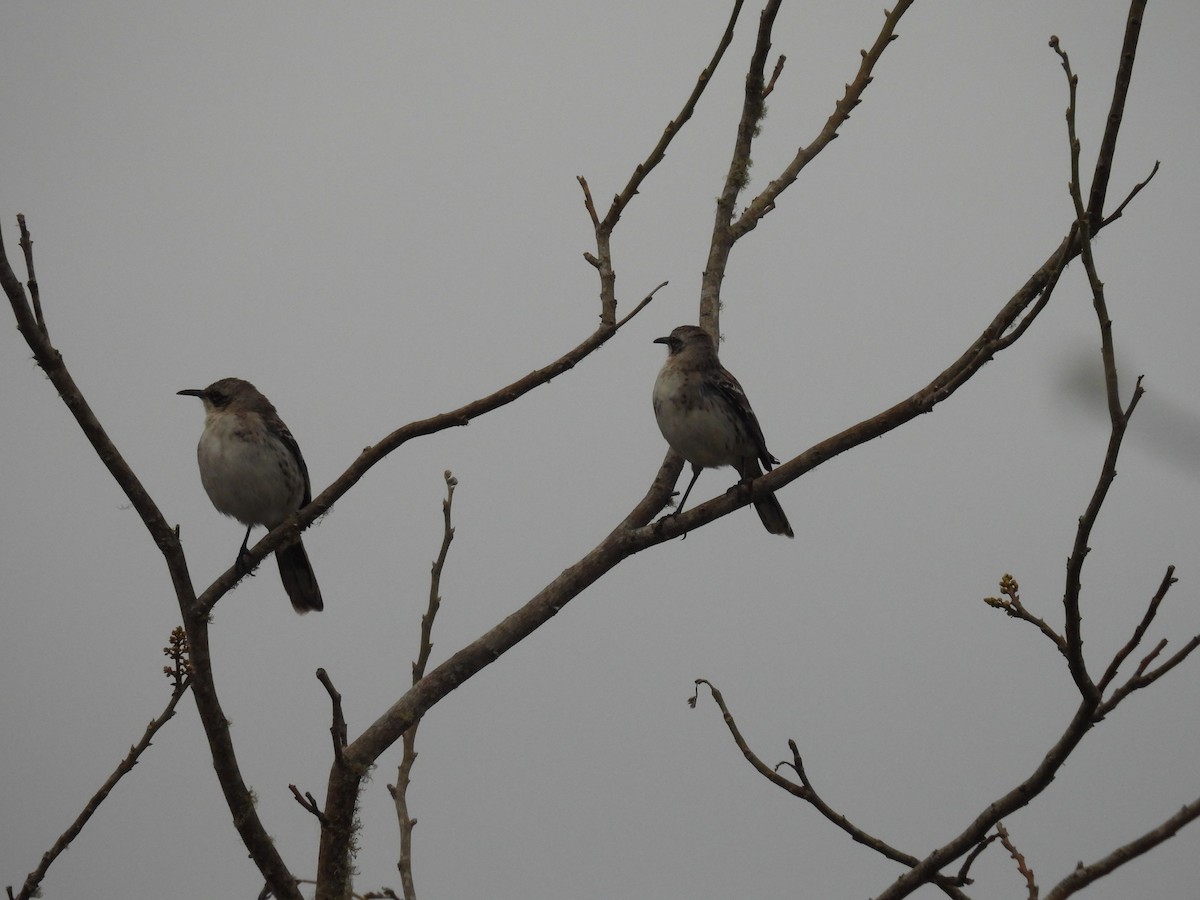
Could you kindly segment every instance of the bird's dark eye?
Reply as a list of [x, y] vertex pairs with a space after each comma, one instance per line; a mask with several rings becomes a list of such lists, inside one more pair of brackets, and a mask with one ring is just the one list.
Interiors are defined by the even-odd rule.
[[229, 397], [220, 391], [210, 391], [208, 395], [208, 399], [214, 406], [221, 407], [227, 404]]

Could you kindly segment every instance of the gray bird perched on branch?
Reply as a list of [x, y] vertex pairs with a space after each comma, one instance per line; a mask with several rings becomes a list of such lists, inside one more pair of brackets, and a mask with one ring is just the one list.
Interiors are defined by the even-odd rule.
[[[768, 452], [759, 422], [741, 386], [735, 377], [721, 366], [715, 344], [709, 334], [700, 327], [685, 324], [674, 329], [669, 336], [658, 338], [653, 342], [667, 344], [668, 356], [657, 377], [653, 391], [653, 406], [659, 428], [669, 445], [693, 466], [693, 476], [677, 508], [676, 514], [682, 511], [691, 490], [703, 468], [734, 466], [744, 483], [760, 476], [779, 462]], [[768, 532], [793, 537], [793, 531], [777, 498], [772, 494], [753, 500], [756, 510]]]
[[[311, 500], [311, 485], [306, 465], [297, 443], [269, 400], [250, 383], [237, 378], [224, 378], [203, 389], [180, 390], [178, 394], [200, 397], [207, 417], [197, 450], [202, 485], [216, 509], [247, 526], [246, 536], [239, 551], [239, 564], [246, 554], [250, 531], [257, 524], [272, 530]], [[323, 610], [323, 599], [303, 544], [300, 540], [275, 552], [282, 583], [297, 613]]]

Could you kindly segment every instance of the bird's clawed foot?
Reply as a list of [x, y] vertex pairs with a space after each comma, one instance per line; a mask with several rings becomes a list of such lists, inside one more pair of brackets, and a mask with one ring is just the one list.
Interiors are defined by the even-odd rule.
[[235, 568], [240, 577], [249, 576], [253, 577], [255, 573], [252, 556], [246, 547], [243, 546], [239, 551], [235, 564]]
[[755, 475], [743, 477], [728, 489], [726, 493], [740, 495], [749, 496], [751, 492], [751, 487], [756, 479]]
[[247, 575], [254, 576], [254, 566], [251, 565], [252, 561], [251, 555], [248, 549], [248, 543], [251, 531], [253, 526], [248, 526], [243, 542], [239, 549], [237, 559], [235, 563], [235, 568], [241, 578]]
[[[660, 526], [670, 520], [677, 519], [682, 512], [682, 508], [677, 507], [668, 512], [663, 515], [657, 520], [656, 524]], [[671, 499], [679, 494], [678, 490], [671, 493]], [[687, 536], [687, 531], [681, 535], [681, 539], [685, 540]], [[667, 503], [673, 503], [673, 499]]]

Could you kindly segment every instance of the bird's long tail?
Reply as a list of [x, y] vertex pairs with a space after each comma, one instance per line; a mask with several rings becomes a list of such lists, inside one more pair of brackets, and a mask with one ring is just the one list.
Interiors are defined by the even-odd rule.
[[[794, 534], [783, 508], [774, 494], [754, 500], [754, 506], [764, 526], [770, 533], [782, 535], [793, 538]], [[763, 472], [757, 459], [743, 460], [740, 470], [744, 483], [762, 476]], [[768, 458], [767, 470], [771, 469], [768, 462], [778, 462], [772, 458]]]
[[782, 507], [775, 495], [772, 494], [754, 502], [755, 508], [765, 528], [772, 534], [784, 535], [790, 538], [794, 537], [793, 531]]
[[283, 585], [296, 612], [302, 614], [323, 609], [323, 599], [313, 571], [302, 542], [298, 541], [292, 545], [276, 552], [276, 556]]

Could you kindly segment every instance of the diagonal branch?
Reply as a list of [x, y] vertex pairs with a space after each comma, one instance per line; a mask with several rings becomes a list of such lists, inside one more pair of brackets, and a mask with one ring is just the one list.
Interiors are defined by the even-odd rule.
[[[1093, 296], [1093, 304], [1101, 333], [1101, 350], [1111, 428], [1108, 447], [1096, 487], [1084, 513], [1080, 518], [1072, 551], [1068, 561], [1064, 595], [1066, 654], [1071, 675], [1082, 695], [1091, 702], [1100, 703], [1101, 691], [1088, 674], [1083, 654], [1080, 602], [1082, 566], [1089, 551], [1088, 541], [1110, 487], [1116, 476], [1116, 463], [1128, 422], [1143, 392], [1140, 376], [1127, 408], [1122, 408], [1120, 396], [1111, 321], [1108, 314], [1103, 284], [1099, 278], [1092, 252], [1091, 225], [1101, 219], [1084, 208], [1080, 182], [1080, 142], [1076, 133], [1076, 95], [1078, 79], [1071, 70], [1068, 54], [1063, 50], [1057, 37], [1051, 37], [1050, 46], [1060, 58], [1068, 82], [1069, 100], [1066, 116], [1070, 154], [1071, 179], [1069, 187], [1081, 240], [1081, 256]], [[1107, 178], [1108, 169], [1102, 157], [1097, 163], [1096, 183]], [[1114, 132], [1106, 146], [1110, 155], [1116, 145]], [[1097, 199], [1093, 184], [1093, 203]]]
[[1085, 866], [1081, 864], [1068, 876], [1061, 881], [1047, 894], [1044, 900], [1064, 900], [1123, 865], [1140, 856], [1174, 836], [1181, 829], [1200, 817], [1200, 798], [1186, 805], [1160, 825], [1095, 862]]
[[[300, 900], [294, 876], [289, 872], [257, 812], [253, 795], [241, 775], [229, 728], [213, 682], [207, 615], [215, 604], [243, 575], [235, 566], [221, 576], [197, 599], [177, 532], [169, 526], [148, 493], [106, 433], [53, 345], [10, 265], [0, 239], [0, 282], [9, 300], [20, 331], [41, 366], [99, 456], [136, 509], [165, 558], [187, 634], [193, 668], [192, 691], [209, 744], [214, 767], [236, 829], [276, 897]], [[250, 569], [275, 549], [295, 541], [296, 536], [378, 462], [409, 439], [459, 425], [506, 405], [568, 370], [603, 344], [652, 300], [653, 291], [619, 322], [601, 326], [586, 340], [550, 364], [489, 395], [449, 413], [405, 426], [364, 451], [345, 473], [310, 504], [261, 540], [251, 552]], [[22, 243], [31, 264], [31, 243], [22, 218]]]
[[1097, 721], [1105, 716], [1132, 692], [1147, 687], [1188, 658], [1200, 645], [1200, 634], [1191, 638], [1182, 648], [1154, 669], [1148, 671], [1150, 663], [1154, 661], [1166, 646], [1165, 638], [1142, 660], [1134, 674], [1126, 683], [1117, 688], [1107, 700], [1098, 706], [1096, 714]]
[[[652, 301], [656, 292], [665, 286], [666, 281], [656, 287], [627, 314], [612, 326], [601, 325], [585, 340], [549, 364], [500, 389], [456, 409], [405, 425], [363, 450], [355, 461], [319, 495], [285, 522], [259, 540], [244, 558], [246, 567], [252, 570], [267, 556], [282, 546], [295, 542], [299, 533], [323, 514], [378, 463], [408, 441], [455, 427], [466, 426], [473, 420], [513, 402], [538, 387], [565, 373], [602, 346]], [[197, 600], [197, 615], [206, 615], [221, 597], [244, 576], [243, 569], [235, 563], [211, 584]]]
[[1103, 209], [1115, 154], [1116, 144], [1123, 118], [1124, 108], [1131, 81], [1146, 0], [1132, 0], [1126, 20], [1126, 28], [1105, 131], [1097, 157], [1087, 210], [1091, 230], [1096, 231], [1103, 220]]
[[617, 306], [615, 283], [616, 278], [611, 251], [611, 235], [625, 209], [637, 194], [641, 185], [649, 174], [664, 158], [670, 144], [685, 123], [692, 117], [694, 110], [731, 42], [744, 0], [735, 0], [728, 24], [708, 65], [701, 72], [696, 84], [677, 116], [669, 122], [659, 140], [646, 159], [636, 166], [624, 189], [615, 196], [603, 220], [599, 218], [587, 181], [583, 176], [576, 176], [584, 192], [585, 205], [593, 225], [597, 249], [596, 255], [585, 253], [585, 259], [597, 269], [601, 284], [601, 321], [603, 325], [613, 325]]
[[[177, 531], [169, 527], [152, 499], [107, 434], [68, 371], [59, 352], [51, 343], [39, 310], [33, 311], [21, 286], [12, 271], [0, 237], [0, 282], [11, 304], [20, 331], [38, 362], [94, 449], [138, 513], [164, 557], [186, 631], [191, 670], [190, 685], [205, 732], [217, 777], [239, 835], [280, 900], [301, 900], [293, 879], [256, 812], [253, 795], [242, 778], [234, 750], [228, 722], [220, 705], [212, 675], [207, 610], [199, 615], [191, 614], [198, 606]], [[23, 217], [19, 219], [27, 265], [32, 265], [32, 245]], [[226, 590], [237, 580], [230, 579]]]
[[1177, 580], [1174, 576], [1174, 566], [1168, 566], [1167, 571], [1158, 589], [1150, 601], [1142, 619], [1134, 631], [1130, 639], [1115, 655], [1109, 666], [1097, 684], [1098, 689], [1103, 692], [1115, 677], [1120, 666], [1128, 656], [1141, 642], [1145, 635], [1169, 589]]
[[764, 216], [772, 210], [779, 195], [792, 184], [807, 165], [838, 136], [839, 130], [853, 111], [861, 102], [866, 89], [873, 80], [873, 71], [888, 46], [898, 37], [896, 30], [900, 20], [915, 0], [899, 0], [891, 10], [885, 12], [885, 21], [878, 36], [870, 48], [861, 51], [861, 63], [853, 80], [845, 86], [843, 96], [836, 102], [834, 110], [815, 139], [806, 146], [799, 148], [794, 158], [778, 177], [753, 199], [733, 226], [734, 239], [755, 228]]
[[172, 680], [173, 688], [168, 702], [161, 714], [150, 722], [138, 743], [134, 745], [105, 782], [87, 803], [76, 818], [43, 856], [39, 864], [26, 878], [19, 892], [14, 895], [10, 887], [7, 896], [21, 900], [41, 896], [40, 885], [52, 864], [80, 833], [87, 823], [123, 777], [131, 772], [158, 732], [175, 714], [177, 705], [191, 685], [187, 661], [187, 643], [181, 628], [173, 631], [170, 645], [163, 650], [172, 660], [173, 665], [164, 670]]
[[[1062, 268], [1079, 253], [1078, 241], [1072, 228], [1060, 244], [1017, 292], [1004, 305], [980, 335], [958, 358], [926, 385], [895, 405], [820, 442], [750, 483], [747, 489], [726, 493], [680, 514], [661, 519], [653, 525], [656, 541], [669, 540], [723, 516], [783, 487], [837, 455], [886, 434], [947, 400], [997, 354], [1010, 346], [1009, 332], [1057, 279]], [[666, 506], [671, 485], [655, 495], [659, 503], [654, 513]]]
[[597, 223], [598, 230], [606, 234], [611, 234], [624, 210], [638, 192], [641, 185], [650, 172], [664, 159], [667, 148], [683, 126], [692, 116], [696, 106], [731, 43], [744, 0], [735, 0], [727, 26], [709, 63], [701, 72], [694, 87], [677, 116], [668, 123], [658, 142], [644, 161], [636, 166], [624, 189], [616, 195], [602, 222]]
[[[742, 754], [758, 773], [778, 787], [814, 806], [820, 814], [846, 832], [854, 840], [890, 859], [907, 866], [917, 865], [918, 858], [897, 849], [854, 825], [819, 796], [808, 777], [795, 741], [788, 742], [793, 755], [792, 761], [773, 768], [765, 764], [749, 746], [718, 689], [706, 679], [695, 679], [696, 691], [688, 702], [691, 707], [695, 708], [700, 684], [707, 687], [721, 712], [726, 726]], [[960, 900], [966, 900], [966, 896], [958, 889], [963, 880], [939, 876], [935, 882], [947, 895]], [[785, 765], [791, 766], [800, 780], [799, 785], [781, 776], [776, 769]]]
[[764, 112], [764, 98], [774, 90], [783, 62], [781, 56], [769, 83], [765, 83], [765, 68], [771, 47], [771, 33], [780, 4], [779, 0], [769, 0], [761, 15], [757, 39], [747, 72], [742, 111], [737, 128], [734, 150], [723, 189], [717, 203], [712, 237], [701, 288], [699, 324], [715, 336], [720, 334], [720, 294], [733, 244], [756, 226], [773, 209], [778, 198], [796, 180], [803, 169], [838, 136], [840, 128], [861, 101], [864, 92], [873, 79], [872, 73], [887, 46], [896, 38], [895, 28], [914, 0], [900, 0], [886, 13], [884, 25], [870, 49], [861, 51], [861, 60], [857, 74], [845, 87], [843, 95], [816, 138], [806, 146], [802, 146], [784, 170], [759, 193], [735, 220], [736, 200], [749, 181], [752, 146]]
[[1002, 823], [997, 822], [995, 828], [998, 839], [1016, 863], [1019, 872], [1025, 880], [1029, 900], [1038, 900], [1039, 892], [1033, 871], [1029, 868], [1026, 858], [1013, 843], [1007, 830]]

